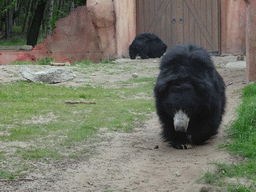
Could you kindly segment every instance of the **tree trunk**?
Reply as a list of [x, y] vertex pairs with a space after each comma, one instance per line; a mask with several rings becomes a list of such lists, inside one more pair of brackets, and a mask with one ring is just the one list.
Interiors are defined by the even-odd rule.
[[[8, 10], [5, 12], [6, 17], [5, 18], [5, 38], [7, 41], [10, 37], [11, 36], [10, 31], [10, 9], [6, 9]], [[6, 2], [6, 8], [9, 4], [9, 1]]]
[[71, 4], [70, 8], [70, 12], [74, 11], [74, 1], [72, 1]]
[[51, 0], [50, 3], [49, 9], [48, 22], [47, 33], [45, 34], [50, 35], [52, 31], [51, 24], [52, 16], [53, 12], [54, 0]]
[[14, 17], [15, 22], [14, 26], [16, 23], [19, 27], [20, 23], [20, 16], [19, 18], [21, 11], [22, 6], [22, 2], [23, 1], [19, 0], [16, 6], [15, 7], [17, 6], [17, 10], [15, 9], [16, 10], [15, 15], [15, 19]]
[[[11, 35], [13, 24], [13, 16], [14, 8], [12, 7], [8, 9], [9, 11], [9, 18], [8, 16], [9, 22], [9, 27], [10, 37]], [[13, 4], [12, 3], [12, 0], [9, 0], [9, 5]]]
[[29, 5], [26, 11], [26, 14], [23, 26], [22, 27], [22, 33], [24, 33], [28, 20], [28, 18], [29, 12], [31, 8], [32, 0], [30, 0], [28, 3]]
[[36, 8], [34, 16], [27, 36], [27, 45], [32, 45], [34, 47], [37, 43], [38, 36], [40, 28], [41, 22], [42, 21], [45, 8], [47, 1], [48, 0], [40, 0]]
[[[63, 0], [60, 0], [58, 10], [62, 10]], [[59, 11], [57, 16], [59, 19], [60, 13]]]

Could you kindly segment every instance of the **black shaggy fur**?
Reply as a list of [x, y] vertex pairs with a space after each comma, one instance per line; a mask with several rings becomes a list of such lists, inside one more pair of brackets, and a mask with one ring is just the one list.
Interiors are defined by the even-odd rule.
[[[154, 91], [155, 93], [157, 113], [162, 124], [163, 131], [162, 134], [165, 141], [170, 142], [174, 147], [179, 149], [182, 148], [188, 144], [202, 144], [212, 136], [217, 134], [218, 128], [221, 122], [224, 111], [226, 99], [225, 94], [225, 85], [222, 78], [216, 70], [210, 56], [204, 48], [203, 48], [192, 43], [173, 47], [163, 56], [160, 67], [160, 71]], [[190, 119], [187, 131], [185, 132], [176, 132], [174, 128], [174, 120], [173, 122], [174, 113], [180, 109], [185, 112]]]
[[157, 35], [150, 33], [143, 33], [136, 36], [129, 48], [129, 54], [131, 59], [135, 59], [137, 55], [140, 55], [142, 59], [153, 58], [161, 57], [166, 51], [167, 47], [167, 45], [163, 43], [163, 42]]

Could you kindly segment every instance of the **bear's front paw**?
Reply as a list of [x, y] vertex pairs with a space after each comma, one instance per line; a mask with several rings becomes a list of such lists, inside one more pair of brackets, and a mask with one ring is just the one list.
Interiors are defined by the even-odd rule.
[[177, 149], [191, 149], [194, 147], [190, 144], [172, 144], [173, 147]]

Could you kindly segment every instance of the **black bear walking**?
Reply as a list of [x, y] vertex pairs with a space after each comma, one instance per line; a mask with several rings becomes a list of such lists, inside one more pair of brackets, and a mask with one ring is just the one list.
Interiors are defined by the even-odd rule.
[[165, 141], [170, 142], [174, 148], [181, 149], [192, 148], [191, 144], [202, 144], [212, 136], [217, 134], [218, 128], [222, 120], [226, 101], [225, 92], [225, 85], [222, 78], [216, 70], [210, 56], [207, 51], [203, 48], [194, 44], [190, 43], [183, 45], [179, 45], [172, 48], [163, 56], [160, 67], [160, 73], [157, 79], [154, 91], [155, 93], [157, 113], [162, 124], [163, 130], [162, 134]]
[[167, 45], [163, 43], [163, 42], [157, 35], [150, 33], [143, 33], [136, 36], [129, 48], [129, 54], [131, 59], [135, 59], [137, 55], [140, 55], [142, 59], [153, 58], [161, 57], [166, 51], [167, 47]]

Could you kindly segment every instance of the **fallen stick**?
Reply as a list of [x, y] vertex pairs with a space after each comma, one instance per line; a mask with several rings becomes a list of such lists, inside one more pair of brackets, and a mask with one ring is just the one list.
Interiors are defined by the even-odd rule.
[[54, 63], [50, 62], [50, 65], [53, 66], [65, 66], [66, 63]]
[[94, 102], [88, 101], [90, 102], [84, 101], [65, 101], [66, 104], [97, 104]]
[[33, 181], [36, 179], [29, 179], [22, 178], [18, 179], [0, 179], [0, 182], [4, 182], [15, 181]]
[[60, 63], [50, 62], [50, 65], [53, 66], [70, 66], [70, 63], [68, 62], [64, 63]]

